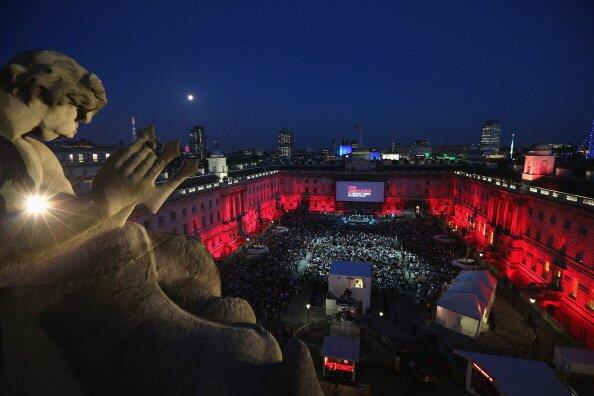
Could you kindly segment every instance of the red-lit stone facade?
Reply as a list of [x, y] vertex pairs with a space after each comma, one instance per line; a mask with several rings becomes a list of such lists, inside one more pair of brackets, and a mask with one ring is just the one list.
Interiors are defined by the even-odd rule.
[[519, 289], [524, 291], [571, 333], [590, 348], [594, 348], [594, 217], [592, 200], [544, 189], [527, 187], [497, 179], [472, 177], [456, 173], [452, 178], [452, 208], [448, 218], [452, 225], [465, 231], [467, 240], [475, 243], [480, 250], [489, 249], [493, 251], [492, 257], [501, 274], [505, 274]]
[[[224, 182], [205, 185], [174, 195], [155, 216], [139, 209], [132, 218], [149, 229], [199, 236], [209, 251], [217, 258], [228, 256], [252, 235], [256, 234], [287, 211], [303, 208], [313, 212], [345, 212], [351, 209], [372, 211], [377, 214], [389, 214], [418, 207], [441, 217], [481, 251], [487, 251], [491, 262], [519, 288], [523, 289], [572, 334], [590, 348], [594, 348], [594, 202], [590, 200], [553, 191], [527, 187], [513, 182], [449, 171], [397, 171], [363, 175], [342, 172], [304, 170], [300, 171], [269, 171]], [[351, 206], [335, 200], [334, 184], [335, 180], [358, 180], [363, 179], [385, 181], [385, 203], [366, 206]]]

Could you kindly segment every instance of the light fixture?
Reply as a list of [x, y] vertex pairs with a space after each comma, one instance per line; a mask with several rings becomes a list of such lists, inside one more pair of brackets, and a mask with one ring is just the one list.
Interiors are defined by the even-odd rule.
[[381, 316], [382, 318], [384, 314], [381, 310], [379, 313], [380, 318]]
[[311, 306], [310, 304], [306, 304], [306, 308], [309, 310]]
[[481, 252], [479, 253], [479, 257], [483, 257], [484, 254]]
[[530, 303], [534, 304], [536, 301], [534, 298], [529, 298]]
[[30, 214], [37, 215], [44, 213], [49, 207], [49, 202], [45, 197], [35, 194], [37, 195], [33, 195], [26, 199], [26, 209]]
[[187, 96], [187, 100], [189, 101], [193, 101], [194, 99], [194, 95], [192, 94], [188, 94]]

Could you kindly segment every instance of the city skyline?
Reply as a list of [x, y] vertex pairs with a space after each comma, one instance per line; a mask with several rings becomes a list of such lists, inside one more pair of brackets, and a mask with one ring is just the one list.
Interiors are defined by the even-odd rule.
[[[135, 116], [138, 128], [154, 122], [160, 138], [188, 138], [186, 125], [203, 125], [209, 130], [208, 143], [217, 140], [224, 151], [249, 146], [274, 149], [277, 131], [285, 126], [295, 132], [295, 147], [329, 147], [334, 137], [358, 140], [359, 132], [352, 124], [362, 122], [367, 146], [385, 146], [394, 141], [402, 143], [427, 138], [434, 144], [479, 144], [482, 122], [493, 118], [502, 122], [501, 145], [508, 145], [514, 132], [518, 147], [540, 141], [570, 141], [580, 146], [591, 126], [594, 106], [594, 54], [594, 28], [588, 16], [594, 14], [594, 5], [584, 2], [567, 6], [549, 2], [534, 6], [509, 2], [496, 6], [429, 3], [421, 7], [400, 3], [392, 6], [344, 5], [208, 6], [179, 2], [141, 7], [132, 2], [114, 9], [93, 4], [81, 10], [65, 3], [36, 5], [2, 4], [0, 9], [7, 18], [0, 29], [1, 59], [4, 63], [20, 52], [38, 48], [54, 49], [75, 58], [101, 78], [107, 87], [108, 104], [90, 126], [82, 125], [78, 136], [103, 143], [130, 139], [130, 116]], [[62, 15], [70, 15], [60, 24], [46, 24]], [[187, 101], [188, 92], [194, 95], [194, 101]]]

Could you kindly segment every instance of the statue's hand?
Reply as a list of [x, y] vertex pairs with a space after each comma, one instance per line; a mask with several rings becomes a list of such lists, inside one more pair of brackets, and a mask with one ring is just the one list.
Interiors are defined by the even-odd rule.
[[143, 135], [129, 147], [118, 149], [106, 162], [100, 169], [94, 179], [91, 190], [94, 195], [103, 199], [109, 213], [116, 213], [126, 207], [140, 202], [143, 197], [151, 195], [156, 188], [155, 181], [168, 162], [157, 156], [151, 148], [153, 144], [148, 135]]

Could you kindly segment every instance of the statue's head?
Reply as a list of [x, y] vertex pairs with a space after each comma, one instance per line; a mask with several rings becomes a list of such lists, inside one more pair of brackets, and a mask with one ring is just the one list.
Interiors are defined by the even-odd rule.
[[35, 127], [35, 131], [43, 140], [51, 140], [61, 136], [68, 137], [74, 137], [79, 122], [89, 123], [92, 118], [107, 102], [104, 88], [99, 78], [88, 71], [71, 58], [55, 51], [32, 51], [18, 55], [0, 70], [0, 89], [11, 94], [26, 105], [43, 110], [37, 112], [39, 116], [39, 123]]

